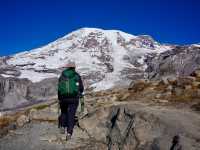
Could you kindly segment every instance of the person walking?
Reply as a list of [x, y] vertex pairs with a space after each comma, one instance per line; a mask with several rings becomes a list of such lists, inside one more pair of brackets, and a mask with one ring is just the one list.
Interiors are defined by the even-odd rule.
[[76, 111], [78, 107], [79, 103], [79, 98], [83, 96], [84, 86], [83, 88], [83, 83], [81, 77], [76, 71], [76, 66], [74, 61], [68, 61], [67, 66], [66, 64], [65, 69], [62, 73], [59, 78], [58, 85], [58, 98], [61, 111], [61, 115], [59, 117], [60, 127], [65, 129], [66, 136], [66, 140], [67, 140], [71, 139], [71, 135], [72, 136], [75, 123], [75, 117]]

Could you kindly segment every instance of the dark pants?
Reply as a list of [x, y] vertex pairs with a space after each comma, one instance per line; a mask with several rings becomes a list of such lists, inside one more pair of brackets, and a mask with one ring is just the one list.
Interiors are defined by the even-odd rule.
[[75, 124], [75, 117], [76, 111], [78, 107], [79, 103], [79, 100], [76, 98], [68, 101], [60, 102], [61, 113], [60, 120], [60, 126], [63, 127], [67, 127], [67, 131], [70, 135], [71, 134], [73, 133], [73, 129]]

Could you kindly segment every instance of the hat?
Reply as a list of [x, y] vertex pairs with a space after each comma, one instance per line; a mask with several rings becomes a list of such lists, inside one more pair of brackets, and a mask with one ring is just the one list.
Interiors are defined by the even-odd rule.
[[70, 68], [75, 68], [76, 67], [75, 62], [76, 61], [68, 60], [67, 64], [63, 67]]

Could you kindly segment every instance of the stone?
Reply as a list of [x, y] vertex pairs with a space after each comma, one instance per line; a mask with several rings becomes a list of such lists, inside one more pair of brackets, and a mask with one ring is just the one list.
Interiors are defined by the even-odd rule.
[[200, 89], [200, 82], [196, 81], [195, 80], [192, 84], [193, 87], [198, 88]]
[[184, 91], [182, 88], [175, 88], [174, 91], [176, 96], [182, 96], [182, 95]]
[[174, 76], [170, 76], [172, 77], [168, 77], [167, 79], [169, 83], [169, 84], [174, 85], [178, 84], [177, 83], [177, 78]]
[[168, 85], [170, 86], [166, 86], [168, 87], [166, 88], [168, 91], [172, 91], [173, 90], [173, 86], [172, 85]]
[[33, 108], [29, 111], [29, 118], [32, 120], [33, 119], [35, 114], [37, 113], [37, 109]]
[[130, 96], [130, 93], [124, 93], [120, 99], [119, 100], [119, 101], [123, 101], [127, 100]]
[[190, 107], [194, 110], [200, 112], [200, 101], [199, 103], [194, 104]]
[[200, 99], [200, 89], [198, 89], [197, 92], [197, 97], [199, 97]]
[[155, 102], [162, 103], [168, 103], [170, 101], [162, 99], [159, 99]]
[[158, 99], [160, 99], [162, 96], [162, 94], [156, 94], [155, 98]]
[[21, 115], [17, 120], [16, 123], [17, 121], [17, 126], [20, 127], [24, 126], [24, 125], [30, 121], [29, 117], [25, 115]]
[[52, 108], [51, 110], [48, 106], [47, 108], [40, 110], [32, 109], [29, 114], [31, 119], [33, 120], [42, 121], [55, 121], [53, 122], [57, 121], [58, 117], [58, 112], [52, 111], [51, 112]]
[[193, 88], [192, 87], [191, 85], [185, 85], [185, 90], [189, 90]]
[[0, 76], [0, 109], [8, 109], [15, 108], [19, 106], [24, 104], [24, 103], [28, 102], [27, 98], [26, 98], [28, 86], [29, 86], [31, 82], [30, 81], [26, 79], [10, 78], [1, 78]]
[[45, 79], [40, 82], [33, 83], [28, 87], [28, 91], [27, 96], [30, 100], [46, 100], [57, 96], [57, 86], [54, 85], [57, 85], [58, 79], [56, 78], [52, 78], [50, 79]]
[[196, 77], [200, 77], [200, 70], [199, 69], [194, 72]]
[[147, 87], [149, 86], [149, 81], [148, 80], [140, 79], [142, 80], [138, 80], [134, 81], [130, 84], [128, 89], [131, 90], [135, 91], [133, 92], [138, 92], [143, 90]]
[[46, 136], [41, 136], [40, 139], [42, 141], [48, 141], [50, 143], [55, 142], [57, 140], [57, 136], [55, 135], [44, 135]]
[[170, 76], [179, 76], [183, 77], [184, 76], [188, 76], [194, 72], [198, 67], [199, 69], [200, 61], [200, 49], [195, 47], [187, 46], [175, 46], [172, 50], [168, 50], [164, 52], [157, 56], [147, 57], [146, 64], [147, 62], [147, 69], [149, 76], [150, 79], [159, 79], [163, 77]]
[[[26, 145], [26, 149], [53, 149], [55, 148], [59, 150], [66, 149], [91, 150], [95, 149], [100, 150], [108, 149], [112, 150], [117, 149], [126, 150], [133, 149], [149, 150], [154, 149], [167, 150], [171, 147], [174, 136], [179, 134], [183, 149], [196, 150], [200, 149], [199, 142], [200, 132], [195, 132], [200, 130], [199, 124], [200, 122], [198, 114], [186, 109], [177, 109], [169, 107], [162, 107], [166, 105], [153, 106], [142, 103], [135, 103], [125, 102], [114, 106], [102, 107], [98, 109], [95, 108], [82, 118], [79, 121], [79, 126], [75, 126], [73, 135], [71, 140], [65, 142], [65, 135], [61, 135], [57, 129], [57, 125], [49, 122], [32, 122], [25, 128], [19, 128], [14, 132], [15, 136], [3, 137], [0, 141], [1, 149], [9, 149], [9, 146], [17, 150], [23, 149]], [[161, 99], [156, 102], [165, 104], [169, 101]], [[31, 143], [27, 144], [31, 138]], [[44, 111], [52, 110], [49, 108]], [[8, 147], [6, 143], [10, 143]], [[195, 105], [195, 110], [198, 109]]]
[[186, 86], [187, 85], [192, 85], [193, 81], [194, 81], [193, 78], [187, 77], [181, 77], [177, 79], [177, 86], [182, 87]]
[[166, 98], [170, 98], [172, 95], [172, 91], [168, 91], [163, 94]]
[[162, 77], [162, 82], [166, 85], [168, 85], [169, 84], [168, 77]]

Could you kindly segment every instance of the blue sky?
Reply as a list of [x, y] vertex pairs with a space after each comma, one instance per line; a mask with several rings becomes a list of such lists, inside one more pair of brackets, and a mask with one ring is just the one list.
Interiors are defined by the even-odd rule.
[[28, 50], [39, 47], [55, 40], [58, 38], [63, 36], [72, 31], [82, 27], [94, 27], [106, 29], [118, 29], [135, 35], [142, 34], [147, 34], [152, 36], [153, 38], [162, 43], [184, 44], [199, 43], [200, 41], [200, 0], [0, 0], [0, 56], [13, 54], [20, 51]]

